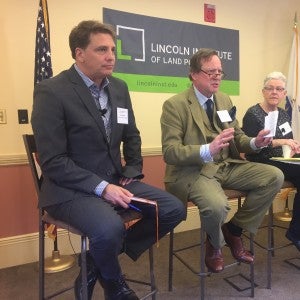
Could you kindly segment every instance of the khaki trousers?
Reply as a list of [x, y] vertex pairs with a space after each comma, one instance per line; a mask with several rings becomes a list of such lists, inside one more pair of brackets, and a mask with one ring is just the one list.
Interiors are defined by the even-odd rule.
[[214, 177], [209, 178], [201, 174], [190, 189], [189, 199], [198, 207], [204, 229], [209, 236], [212, 246], [216, 249], [220, 248], [225, 244], [221, 228], [222, 224], [226, 221], [227, 216], [230, 209], [226, 195], [224, 193], [223, 188], [242, 190], [247, 192], [247, 196], [241, 208], [236, 212], [231, 220], [235, 224], [243, 229], [255, 234], [272, 202], [283, 184], [284, 179], [284, 175], [278, 168], [264, 164], [250, 162], [241, 164], [235, 163], [226, 163], [222, 162], [219, 166], [218, 170]]

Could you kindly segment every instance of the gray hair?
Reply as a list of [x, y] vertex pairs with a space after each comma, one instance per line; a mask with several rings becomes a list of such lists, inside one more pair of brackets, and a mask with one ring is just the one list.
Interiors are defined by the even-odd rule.
[[285, 76], [286, 75], [282, 75], [284, 74], [278, 71], [274, 71], [274, 72], [269, 73], [264, 80], [264, 87], [267, 83], [267, 82], [274, 79], [281, 80], [285, 85], [286, 87], [287, 80]]

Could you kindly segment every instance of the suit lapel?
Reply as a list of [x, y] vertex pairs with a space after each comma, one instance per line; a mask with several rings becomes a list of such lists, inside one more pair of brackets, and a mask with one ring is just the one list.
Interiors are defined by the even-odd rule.
[[196, 97], [192, 86], [189, 91], [188, 98], [191, 114], [194, 120], [198, 127], [199, 127], [200, 131], [204, 133], [206, 131], [205, 126], [206, 124], [206, 126], [209, 124], [209, 120], [206, 114], [206, 113], [199, 103], [197, 98]]
[[214, 104], [215, 102], [214, 109], [214, 114], [216, 117], [214, 119], [214, 124], [215, 128], [219, 134], [220, 133], [226, 128], [226, 126], [225, 128], [224, 123], [222, 123], [217, 113], [217, 111], [223, 110], [225, 109], [221, 107], [221, 104], [217, 96], [215, 94], [214, 96]]
[[[191, 113], [195, 122], [198, 126], [201, 131], [202, 132], [206, 132], [206, 130], [211, 128], [211, 125], [206, 113], [206, 112], [199, 103], [199, 102], [194, 92], [193, 88], [192, 86], [189, 92], [188, 99], [190, 106]], [[223, 130], [220, 126], [220, 122], [216, 122], [216, 118], [214, 118], [214, 126], [218, 133], [219, 133]], [[216, 114], [217, 105], [214, 105], [214, 114]]]
[[[107, 88], [108, 98], [109, 104], [111, 107], [111, 114], [110, 118], [111, 130], [111, 134], [110, 139], [112, 144], [115, 136], [114, 131], [116, 130], [117, 120], [117, 107], [116, 98], [114, 91], [116, 89], [112, 88], [112, 83], [111, 80]], [[115, 100], [112, 100], [113, 99]]]
[[73, 85], [73, 88], [75, 92], [83, 103], [95, 121], [102, 134], [104, 135], [105, 139], [107, 139], [104, 124], [101, 118], [101, 116], [96, 106], [95, 101], [88, 88], [85, 84], [80, 76], [75, 69], [73, 65], [69, 70], [69, 76], [70, 80]]

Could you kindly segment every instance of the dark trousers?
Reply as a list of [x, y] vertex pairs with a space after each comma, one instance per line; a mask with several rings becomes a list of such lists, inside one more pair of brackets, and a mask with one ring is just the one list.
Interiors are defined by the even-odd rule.
[[[63, 221], [80, 230], [88, 236], [90, 252], [101, 275], [106, 279], [116, 279], [121, 273], [118, 257], [122, 249], [135, 261], [140, 255], [156, 242], [156, 214], [155, 209], [152, 205], [142, 204], [136, 202], [133, 204], [142, 210], [143, 218], [127, 231], [126, 231], [122, 220], [118, 212], [112, 205], [100, 198], [92, 195], [85, 195], [79, 192], [73, 200], [60, 204], [44, 208], [49, 214], [58, 219]], [[141, 182], [135, 181], [124, 187], [138, 197], [156, 201], [158, 206], [158, 220], [159, 238], [161, 238], [182, 221], [186, 216], [186, 210], [182, 202], [172, 195], [164, 191]]]
[[293, 206], [293, 214], [292, 219], [289, 226], [289, 229], [292, 234], [299, 239], [300, 239], [300, 165], [288, 163], [285, 163], [277, 161], [268, 160], [263, 162], [277, 167], [284, 173], [285, 179], [293, 183], [297, 190], [297, 191], [295, 195]]

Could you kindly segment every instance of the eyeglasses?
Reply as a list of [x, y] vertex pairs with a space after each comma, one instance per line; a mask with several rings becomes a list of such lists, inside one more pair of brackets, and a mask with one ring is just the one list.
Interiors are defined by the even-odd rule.
[[221, 70], [216, 70], [218, 69], [205, 71], [201, 69], [200, 68], [200, 72], [202, 72], [207, 75], [209, 76], [209, 78], [220, 76], [221, 79], [225, 77], [227, 75]]
[[275, 87], [269, 86], [265, 86], [264, 89], [265, 90], [269, 92], [271, 92], [275, 90], [277, 92], [282, 92], [286, 89], [282, 87]]

